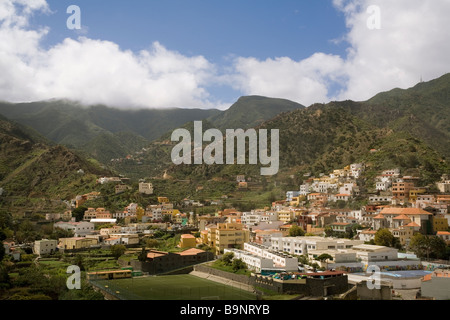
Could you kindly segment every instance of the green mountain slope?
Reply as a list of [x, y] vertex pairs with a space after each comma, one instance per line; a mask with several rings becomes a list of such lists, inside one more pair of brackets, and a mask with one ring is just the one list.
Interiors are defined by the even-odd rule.
[[284, 112], [288, 112], [305, 107], [302, 105], [288, 100], [263, 97], [259, 96], [245, 96], [247, 97], [242, 97], [227, 110], [224, 112], [209, 118], [208, 121], [216, 128], [221, 130], [228, 129], [237, 129], [239, 128], [246, 129], [255, 127], [268, 120], [273, 118], [279, 114]]
[[[104, 169], [61, 146], [52, 146], [43, 141], [41, 137], [37, 137], [22, 130], [22, 126], [15, 124], [1, 116], [0, 121], [0, 187], [4, 189], [9, 197], [46, 197], [60, 199], [70, 198], [81, 192], [89, 190], [95, 182], [97, 175], [111, 174], [110, 171]], [[81, 168], [85, 174], [77, 173]]]
[[[310, 172], [316, 175], [357, 162], [369, 162], [369, 167], [375, 170], [388, 169], [392, 167], [398, 167], [407, 172], [411, 172], [422, 177], [424, 183], [432, 183], [442, 174], [450, 171], [446, 159], [450, 151], [450, 141], [449, 118], [450, 102], [447, 98], [447, 93], [450, 87], [449, 75], [427, 83], [422, 83], [408, 90], [395, 89], [389, 92], [379, 94], [370, 100], [363, 102], [344, 101], [313, 105], [307, 108], [298, 108], [294, 111], [281, 113], [272, 119], [264, 122], [256, 128], [280, 129], [280, 178], [293, 175], [302, 177], [303, 173]], [[233, 178], [233, 175], [242, 173], [252, 176], [256, 179], [260, 178], [259, 166], [241, 165], [188, 165], [174, 166], [170, 160], [170, 150], [176, 144], [169, 141], [169, 135], [165, 135], [163, 143], [154, 143], [143, 165], [159, 162], [157, 173], [160, 177], [167, 168], [170, 175], [179, 179], [187, 178], [192, 179]], [[232, 112], [244, 114], [246, 109], [245, 99], [241, 99]], [[207, 122], [205, 129], [210, 126], [215, 127], [220, 122], [212, 123]], [[129, 163], [120, 169], [127, 171]], [[221, 117], [207, 119], [212, 122]], [[191, 125], [185, 127], [192, 130]], [[379, 150], [373, 153], [372, 149]]]
[[340, 105], [351, 110], [353, 114], [378, 126], [384, 128], [390, 128], [396, 131], [407, 131], [414, 137], [424, 140], [428, 144], [446, 156], [450, 158], [450, 73], [428, 82], [420, 83], [413, 87], [405, 90], [399, 89], [394, 89], [388, 92], [380, 93], [367, 101], [361, 103], [341, 102]]
[[112, 158], [123, 157], [130, 153], [138, 150], [153, 140], [158, 138], [167, 131], [175, 129], [190, 121], [206, 119], [222, 112], [218, 110], [185, 109], [143, 110], [121, 110], [99, 105], [87, 107], [72, 101], [58, 100], [52, 101], [15, 104], [7, 103], [0, 103], [0, 113], [8, 118], [30, 127], [52, 141], [87, 153], [104, 163], [108, 163]]

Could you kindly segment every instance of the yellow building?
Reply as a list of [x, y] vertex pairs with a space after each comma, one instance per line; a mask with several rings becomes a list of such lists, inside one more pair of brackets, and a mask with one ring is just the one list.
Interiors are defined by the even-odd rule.
[[143, 217], [145, 213], [145, 209], [139, 206], [136, 209], [136, 213], [137, 219], [138, 221], [142, 221], [142, 217]]
[[158, 202], [161, 203], [168, 203], [169, 201], [170, 200], [166, 197], [158, 197]]
[[207, 241], [206, 243], [209, 247], [214, 248], [216, 247], [216, 233], [217, 227], [209, 227], [207, 231]]
[[423, 194], [427, 192], [427, 190], [423, 188], [414, 188], [409, 191], [409, 198], [410, 202], [416, 202], [417, 198], [417, 196]]
[[242, 228], [245, 226], [240, 223], [220, 223], [214, 228], [210, 228], [205, 232], [201, 232], [202, 241], [209, 246], [216, 249], [217, 254], [223, 253], [224, 248], [234, 248], [243, 249], [244, 243], [249, 242], [250, 236], [249, 230]]
[[393, 229], [392, 232], [393, 236], [400, 239], [399, 240], [399, 241], [402, 246], [408, 245], [411, 238], [413, 237], [414, 233], [414, 229], [410, 227], [401, 227], [403, 228]]
[[278, 220], [284, 222], [284, 223], [288, 223], [293, 220], [294, 216], [292, 211], [279, 211], [278, 214]]
[[97, 245], [98, 244], [98, 240], [94, 238], [75, 237], [71, 238], [60, 238], [58, 247], [69, 250], [74, 249], [79, 249], [88, 248], [93, 245]]
[[182, 236], [181, 234], [180, 242], [179, 244], [180, 248], [195, 248], [197, 243], [196, 244], [196, 239], [193, 235], [189, 234], [183, 234]]
[[301, 202], [306, 200], [306, 197], [304, 196], [296, 196], [298, 197], [293, 197], [291, 202], [290, 200], [290, 206], [299, 206]]
[[449, 227], [447, 218], [443, 215], [437, 215], [432, 218], [432, 224], [433, 232], [435, 233], [439, 231], [447, 231]]
[[209, 232], [206, 230], [204, 230], [200, 232], [200, 238], [202, 243], [206, 245], [209, 245], [208, 236]]

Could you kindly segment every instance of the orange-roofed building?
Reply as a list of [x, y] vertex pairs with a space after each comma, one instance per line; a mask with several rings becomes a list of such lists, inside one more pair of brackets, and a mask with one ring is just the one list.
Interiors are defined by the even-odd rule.
[[411, 219], [407, 216], [403, 214], [393, 218], [393, 227], [395, 228], [399, 228], [410, 223], [411, 221]]
[[414, 231], [412, 232], [418, 232], [420, 230], [420, 226], [416, 223], [414, 222], [412, 222], [404, 226], [404, 228], [410, 228]]
[[450, 205], [450, 195], [437, 195], [436, 200], [438, 203], [439, 204], [445, 204]]
[[421, 284], [421, 293], [422, 297], [426, 298], [430, 298], [436, 300], [450, 300], [450, 270], [437, 269], [430, 274], [423, 277]]
[[180, 255], [180, 256], [184, 256], [195, 255], [205, 252], [206, 251], [199, 249], [195, 248], [191, 248], [184, 251], [176, 253]]
[[432, 231], [428, 230], [431, 225], [431, 221], [432, 214], [420, 208], [404, 208], [390, 207], [386, 207], [380, 212], [386, 219], [387, 223], [387, 227], [394, 228], [394, 218], [402, 215], [406, 216], [413, 222], [419, 226], [419, 231], [425, 234]]
[[376, 230], [377, 230], [388, 227], [386, 219], [384, 215], [380, 214], [373, 218], [373, 229]]
[[212, 260], [214, 256], [211, 252], [207, 252], [196, 248], [192, 248], [182, 252], [174, 253], [154, 250], [150, 250], [147, 255], [147, 260], [143, 263], [136, 260], [132, 260], [132, 266], [144, 272], [152, 274], [164, 273], [165, 272]]
[[399, 200], [402, 202], [408, 201], [409, 200], [410, 190], [414, 188], [415, 187], [414, 182], [408, 182], [405, 181], [401, 182], [396, 182], [392, 184], [392, 193], [394, 198]]
[[450, 245], [450, 232], [446, 231], [438, 231], [436, 235], [445, 241], [447, 245]]

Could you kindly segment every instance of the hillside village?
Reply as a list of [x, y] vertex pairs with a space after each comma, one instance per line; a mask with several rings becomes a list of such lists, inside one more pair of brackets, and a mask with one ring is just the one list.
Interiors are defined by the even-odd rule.
[[[101, 207], [90, 207], [102, 194], [96, 191], [77, 196], [68, 203], [70, 208], [62, 212], [46, 213], [45, 218], [61, 236], [51, 239], [20, 240], [13, 236], [3, 240], [6, 254], [11, 261], [19, 262], [24, 257], [30, 258], [24, 251], [26, 247], [32, 248], [32, 255], [36, 261], [54, 261], [63, 254], [77, 257], [78, 253], [107, 250], [120, 247], [117, 262], [102, 270], [87, 271], [87, 278], [93, 280], [161, 274], [188, 267], [194, 267], [194, 272], [200, 272], [202, 265], [219, 265], [226, 256], [243, 263], [240, 267], [251, 273], [253, 284], [274, 290], [273, 280], [289, 283], [292, 279], [317, 278], [335, 281], [336, 291], [324, 289], [316, 295], [344, 294], [348, 288], [339, 284], [343, 278], [359, 287], [358, 298], [365, 297], [360, 281], [369, 281], [368, 270], [376, 265], [382, 272], [416, 272], [406, 278], [383, 278], [387, 283], [379, 291], [380, 297], [391, 299], [395, 296], [395, 289], [413, 289], [422, 292], [415, 296], [427, 299], [444, 298], [439, 289], [449, 276], [443, 269], [450, 267], [450, 214], [448, 210], [450, 203], [450, 176], [444, 175], [433, 186], [419, 187], [420, 178], [404, 175], [396, 168], [381, 171], [375, 178], [372, 190], [362, 191], [360, 180], [365, 168], [365, 163], [356, 163], [317, 177], [306, 174], [298, 190], [285, 190], [285, 198], [273, 201], [271, 206], [242, 212], [230, 207], [203, 214], [194, 209], [222, 203], [227, 196], [205, 203], [198, 199], [185, 199], [180, 203], [171, 202], [170, 195], [158, 193], [151, 182], [140, 181], [137, 190], [143, 197], [151, 197], [157, 202], [146, 206], [139, 203], [130, 203], [120, 211], [113, 212]], [[99, 177], [96, 185], [109, 188], [114, 194], [119, 195], [132, 189], [128, 179], [121, 177]], [[246, 190], [248, 176], [237, 175], [236, 190]], [[314, 289], [301, 287], [291, 290], [311, 294]]]

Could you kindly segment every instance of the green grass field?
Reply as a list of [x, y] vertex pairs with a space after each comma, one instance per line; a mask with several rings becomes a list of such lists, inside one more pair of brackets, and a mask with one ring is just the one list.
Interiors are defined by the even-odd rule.
[[95, 281], [95, 283], [103, 288], [107, 286], [106, 290], [123, 300], [256, 300], [256, 295], [242, 289], [218, 283], [190, 275], [171, 275], [169, 276], [154, 276], [128, 279]]

